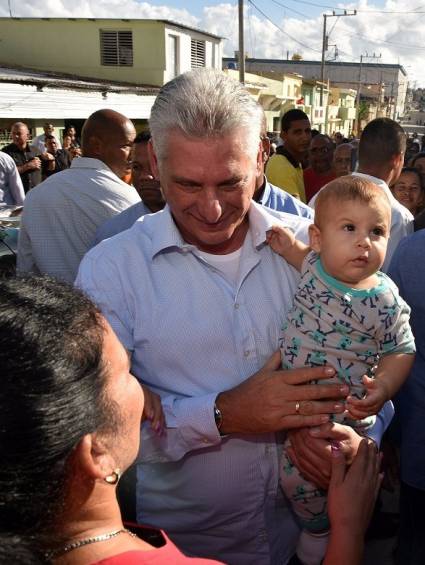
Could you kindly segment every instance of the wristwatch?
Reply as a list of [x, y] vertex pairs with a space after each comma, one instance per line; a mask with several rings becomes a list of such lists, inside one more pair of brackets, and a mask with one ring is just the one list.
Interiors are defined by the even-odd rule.
[[222, 418], [222, 414], [216, 403], [214, 403], [214, 416], [215, 422], [217, 429], [221, 435]]

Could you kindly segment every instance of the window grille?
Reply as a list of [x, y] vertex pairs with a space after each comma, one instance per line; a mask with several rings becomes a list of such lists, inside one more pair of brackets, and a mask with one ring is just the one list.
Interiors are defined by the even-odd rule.
[[133, 66], [133, 38], [132, 31], [126, 31], [100, 30], [101, 63], [104, 66]]
[[197, 69], [195, 68], [205, 67], [206, 58], [205, 55], [206, 48], [205, 47], [205, 41], [195, 39], [191, 38], [191, 69]]

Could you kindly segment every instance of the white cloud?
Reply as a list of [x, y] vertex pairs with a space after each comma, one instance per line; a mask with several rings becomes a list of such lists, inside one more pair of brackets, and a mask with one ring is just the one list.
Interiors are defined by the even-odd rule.
[[[121, 17], [134, 18], [171, 19], [189, 25], [198, 25], [200, 21], [185, 9], [172, 8], [165, 6], [154, 6], [147, 2], [139, 2], [135, 0], [21, 0], [16, 1], [11, 1], [13, 16], [30, 17], [79, 17], [86, 18], [90, 17], [107, 18]], [[9, 12], [7, 0], [0, 0], [0, 16], [8, 16]]]
[[[395, 0], [386, 0], [384, 6], [375, 6], [367, 0], [361, 0], [357, 3], [337, 4], [342, 8], [359, 9], [358, 16], [328, 19], [329, 30], [335, 24], [330, 36], [329, 44], [337, 44], [340, 55], [338, 60], [359, 61], [360, 54], [382, 53], [382, 63], [399, 63], [405, 67], [411, 81], [418, 81], [418, 85], [425, 85], [425, 68], [423, 61], [425, 54], [424, 30], [425, 14], [408, 14], [418, 9], [417, 0], [404, 0], [403, 4]], [[153, 6], [148, 2], [132, 0], [49, 0], [14, 0], [12, 4], [14, 15], [36, 17], [109, 17], [148, 18], [169, 19], [206, 30], [226, 38], [224, 53], [230, 57], [238, 47], [237, 7], [235, 2], [225, 2], [204, 8], [200, 19], [185, 9], [168, 7], [165, 0], [163, 6]], [[301, 53], [304, 59], [320, 59], [323, 17], [309, 15], [310, 6], [298, 3], [297, 11], [307, 14], [305, 18], [294, 14], [288, 9], [283, 12], [286, 17], [273, 21], [294, 39], [280, 32], [274, 24], [265, 19], [247, 1], [245, 24], [245, 49], [251, 56], [267, 58], [286, 58], [287, 50], [291, 56], [295, 52]], [[270, 14], [270, 3], [260, 0], [255, 0], [255, 4], [266, 13]], [[9, 16], [7, 0], [0, 0], [0, 16]], [[402, 13], [394, 14], [370, 13], [375, 10], [397, 11]], [[313, 47], [313, 51], [304, 46]], [[300, 45], [295, 39], [305, 45]]]

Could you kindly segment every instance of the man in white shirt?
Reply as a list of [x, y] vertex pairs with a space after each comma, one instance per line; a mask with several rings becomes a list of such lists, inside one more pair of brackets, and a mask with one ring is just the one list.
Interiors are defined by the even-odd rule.
[[97, 228], [107, 219], [138, 202], [140, 198], [135, 189], [120, 179], [130, 170], [132, 145], [136, 135], [133, 123], [120, 113], [110, 110], [99, 110], [90, 116], [84, 126], [82, 134], [83, 157], [73, 160], [71, 167], [52, 176], [42, 183], [27, 195], [22, 218], [18, 248], [17, 271], [22, 272], [46, 273], [69, 282], [74, 282], [80, 261], [91, 245]]
[[391, 228], [386, 257], [382, 269], [385, 273], [388, 268], [393, 254], [401, 239], [413, 232], [413, 216], [410, 211], [397, 201], [389, 188], [398, 178], [403, 167], [406, 144], [406, 135], [402, 127], [396, 122], [388, 118], [378, 118], [369, 122], [361, 134], [358, 151], [358, 170], [352, 174], [370, 180], [383, 189], [391, 204]]
[[46, 143], [46, 135], [53, 135], [56, 141], [57, 149], [61, 149], [62, 147], [60, 142], [58, 138], [54, 133], [54, 126], [50, 123], [46, 122], [43, 127], [44, 133], [34, 137], [32, 141], [31, 146], [35, 149], [37, 153], [43, 154], [47, 152]]
[[[309, 381], [324, 376], [332, 368], [318, 367], [286, 372], [281, 370], [278, 349], [279, 330], [289, 310], [299, 275], [266, 245], [266, 232], [279, 221], [305, 240], [308, 220], [295, 215], [275, 212], [252, 201], [258, 175], [262, 173], [264, 151], [260, 139], [263, 112], [242, 85], [217, 71], [201, 69], [180, 75], [162, 87], [153, 107], [150, 120], [152, 142], [149, 146], [153, 174], [158, 176], [167, 204], [163, 211], [143, 216], [130, 229], [100, 243], [83, 258], [76, 282], [99, 306], [131, 356], [132, 373], [161, 397], [166, 420], [166, 432], [160, 435], [143, 425], [142, 452], [137, 468], [137, 513], [139, 522], [163, 527], [183, 550], [192, 555], [213, 557], [231, 565], [286, 565], [294, 550], [298, 530], [278, 483], [278, 463], [283, 429], [297, 428], [292, 438], [301, 471], [314, 481], [329, 482], [330, 456], [329, 436], [339, 440], [348, 460], [356, 453], [360, 438], [353, 430], [336, 424], [319, 439], [301, 426], [318, 425], [329, 420], [328, 412], [341, 411], [348, 388], [344, 384], [308, 385]], [[307, 454], [299, 454], [297, 436]]]
[[[397, 201], [389, 188], [398, 178], [403, 167], [406, 144], [406, 135], [402, 127], [396, 122], [388, 118], [378, 118], [368, 123], [363, 131], [360, 139], [358, 151], [358, 170], [351, 174], [368, 179], [383, 189], [391, 204], [391, 226], [386, 258], [381, 270], [387, 272], [393, 254], [401, 239], [413, 232], [413, 216], [410, 211]], [[309, 204], [313, 209], [317, 194], [310, 200]]]
[[22, 205], [25, 198], [25, 194], [22, 182], [18, 171], [14, 161], [9, 155], [3, 152], [0, 152], [0, 204], [13, 205]]

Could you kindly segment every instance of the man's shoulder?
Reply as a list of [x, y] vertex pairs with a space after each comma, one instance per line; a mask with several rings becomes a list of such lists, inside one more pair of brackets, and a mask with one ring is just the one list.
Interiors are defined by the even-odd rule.
[[267, 164], [267, 165], [278, 166], [281, 168], [295, 169], [295, 168], [290, 161], [286, 155], [281, 153], [275, 153], [269, 160]]
[[143, 202], [144, 201], [140, 201], [105, 221], [98, 229], [95, 236], [95, 244], [103, 240], [114, 236], [132, 227], [135, 222], [141, 217], [147, 214], [151, 213]]
[[0, 150], [0, 162], [2, 165], [3, 166], [13, 167], [14, 165], [14, 161], [12, 157], [6, 152], [2, 150], [1, 152]]
[[143, 216], [131, 226], [113, 234], [107, 235], [105, 239], [99, 241], [88, 252], [83, 259], [83, 262], [102, 263], [110, 263], [116, 265], [119, 269], [123, 268], [127, 273], [133, 270], [144, 269], [143, 265], [147, 262], [151, 245], [152, 237], [151, 230], [145, 228]]
[[5, 153], [6, 154], [10, 155], [18, 150], [17, 146], [15, 144], [11, 143], [3, 147], [1, 151]]
[[262, 202], [263, 205], [274, 210], [285, 212], [299, 216], [302, 216], [306, 218], [313, 219], [314, 215], [314, 210], [299, 199], [293, 196], [284, 189], [277, 186], [267, 181], [267, 185], [268, 191], [265, 193], [268, 198]]

